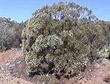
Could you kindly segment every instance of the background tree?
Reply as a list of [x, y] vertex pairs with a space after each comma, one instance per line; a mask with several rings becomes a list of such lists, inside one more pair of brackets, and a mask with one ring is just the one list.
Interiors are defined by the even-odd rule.
[[18, 22], [12, 21], [11, 21], [10, 17], [9, 19], [5, 18], [0, 18], [0, 51], [3, 51], [9, 49], [13, 47], [18, 47], [16, 48], [20, 47], [21, 39], [21, 34], [24, 26], [21, 24], [16, 23]]

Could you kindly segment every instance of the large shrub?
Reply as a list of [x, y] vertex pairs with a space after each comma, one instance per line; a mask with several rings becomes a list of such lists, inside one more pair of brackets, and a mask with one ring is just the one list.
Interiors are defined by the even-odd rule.
[[19, 24], [14, 21], [9, 20], [11, 19], [4, 18], [0, 18], [0, 51], [3, 51], [9, 49], [13, 47], [20, 47], [21, 39], [21, 34], [23, 27], [23, 25]]
[[57, 3], [59, 4], [55, 4], [52, 6], [46, 6], [41, 9], [37, 10], [34, 14], [33, 12], [33, 17], [29, 20], [27, 25], [22, 34], [23, 41], [22, 42], [22, 49], [25, 56], [26, 61], [28, 66], [27, 69], [28, 73], [31, 75], [36, 73], [37, 74], [42, 74], [56, 72], [54, 73], [71, 74], [75, 74], [84, 69], [87, 65], [91, 63], [96, 59], [98, 58], [97, 51], [99, 51], [102, 47], [106, 38], [106, 24], [102, 24], [102, 22], [97, 19], [93, 14], [92, 16], [92, 11], [84, 7], [79, 6], [78, 4], [72, 3], [65, 4], [63, 3]]

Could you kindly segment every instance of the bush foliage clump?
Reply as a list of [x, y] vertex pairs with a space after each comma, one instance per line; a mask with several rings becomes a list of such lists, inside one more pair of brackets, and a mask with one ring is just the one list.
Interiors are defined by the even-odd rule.
[[25, 56], [26, 61], [28, 66], [27, 69], [29, 75], [35, 74], [42, 74], [55, 72], [56, 73], [60, 73], [68, 75], [70, 75], [78, 73], [84, 69], [87, 65], [91, 63], [96, 59], [98, 58], [97, 52], [102, 48], [106, 39], [106, 24], [103, 24], [103, 22], [97, 19], [92, 13], [92, 11], [87, 8], [86, 8], [74, 3], [74, 2], [66, 4], [61, 2], [62, 3], [55, 4], [51, 6], [46, 6], [41, 9], [37, 10], [34, 14], [33, 12], [33, 17], [29, 20], [27, 25], [22, 34], [23, 41], [22, 42], [22, 49]]
[[9, 20], [11, 19], [4, 18], [0, 18], [0, 51], [4, 51], [13, 47], [20, 47], [21, 39], [21, 35], [23, 27], [23, 25], [19, 24], [14, 21]]

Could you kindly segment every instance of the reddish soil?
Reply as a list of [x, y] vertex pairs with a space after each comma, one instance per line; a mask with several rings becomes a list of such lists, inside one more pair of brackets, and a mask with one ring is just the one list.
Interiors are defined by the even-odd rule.
[[93, 65], [92, 68], [87, 71], [86, 71], [78, 76], [73, 78], [68, 81], [66, 81], [66, 84], [110, 84], [110, 61], [106, 59], [103, 59], [102, 62], [98, 62]]
[[21, 50], [19, 49], [14, 48], [10, 50], [9, 50], [5, 52], [5, 51], [1, 53], [0, 54], [0, 64], [3, 63], [5, 63], [13, 59], [15, 59], [22, 56]]
[[5, 52], [1, 52], [0, 55], [0, 84], [34, 84], [29, 81], [25, 80], [21, 77], [23, 73], [23, 75], [26, 73], [23, 72], [25, 65], [24, 66], [25, 63], [23, 59], [23, 56], [20, 49], [14, 49], [14, 48]]
[[[24, 68], [24, 66], [26, 66], [21, 64], [23, 63], [19, 64], [21, 63], [19, 61], [14, 61], [12, 60], [18, 59], [23, 57], [23, 56], [20, 49], [13, 49], [9, 50], [5, 52], [0, 53], [0, 84], [35, 84], [33, 83], [32, 83], [21, 76], [23, 74], [25, 74], [22, 69], [21, 71], [20, 68]], [[92, 67], [88, 69], [84, 72], [79, 74], [79, 75], [68, 80], [63, 80], [65, 81], [61, 84], [110, 84], [110, 61], [106, 59], [101, 59], [103, 60], [98, 60], [98, 61], [94, 63]], [[17, 65], [16, 69], [13, 69], [13, 73], [9, 71], [11, 70], [9, 70], [10, 68], [10, 66], [7, 66], [11, 64], [11, 67], [15, 66], [13, 65], [15, 62], [17, 63], [14, 65]], [[1, 66], [5, 67], [3, 65], [3, 64], [7, 65], [5, 66], [7, 71], [6, 70], [3, 74], [3, 70], [5, 70], [4, 68], [2, 71]], [[25, 62], [23, 62], [23, 60], [21, 61], [25, 64]], [[18, 73], [17, 75], [14, 73]], [[21, 73], [20, 75], [18, 74]], [[39, 83], [34, 83], [37, 84]], [[57, 83], [60, 84], [62, 83]], [[8, 73], [10, 72], [10, 74]]]

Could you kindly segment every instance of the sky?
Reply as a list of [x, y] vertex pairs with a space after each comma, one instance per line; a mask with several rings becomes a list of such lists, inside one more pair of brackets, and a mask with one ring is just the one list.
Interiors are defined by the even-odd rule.
[[[45, 5], [51, 5], [56, 2], [63, 2], [72, 1], [70, 0], [0, 0], [0, 17], [12, 18], [10, 19], [15, 20], [18, 22], [21, 22], [26, 20], [30, 18], [33, 12], [38, 9]], [[87, 7], [92, 10], [93, 10], [93, 14], [97, 16], [99, 19], [103, 20], [110, 21], [110, 0], [73, 0], [77, 3], [83, 6]]]

